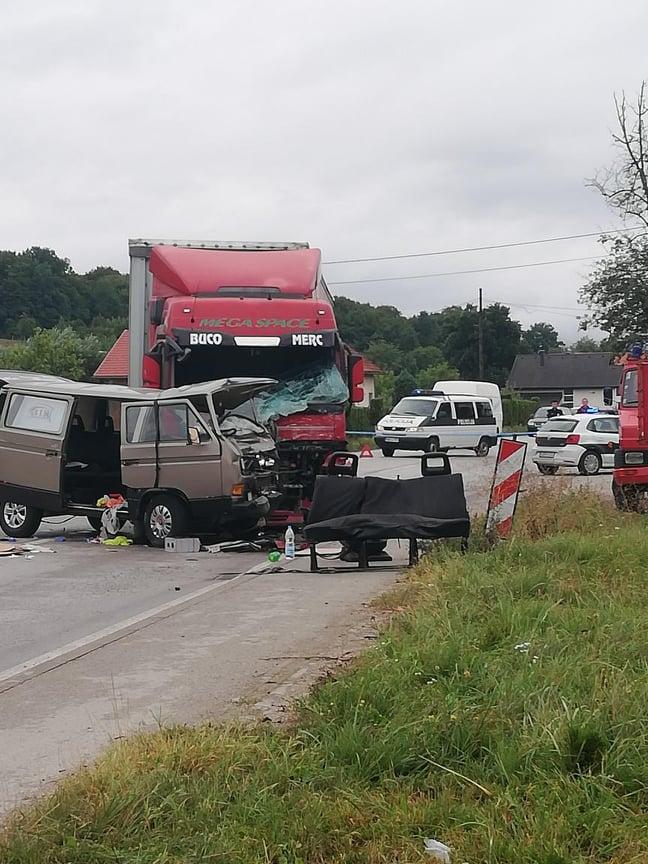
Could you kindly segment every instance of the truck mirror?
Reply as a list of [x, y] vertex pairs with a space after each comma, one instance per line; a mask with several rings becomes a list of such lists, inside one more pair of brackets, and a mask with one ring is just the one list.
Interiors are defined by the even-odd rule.
[[198, 428], [194, 427], [189, 427], [188, 431], [189, 433], [189, 444], [194, 445], [200, 444], [200, 433]]
[[356, 354], [350, 354], [348, 362], [351, 396], [351, 403], [363, 402], [364, 397], [364, 365], [362, 355]]

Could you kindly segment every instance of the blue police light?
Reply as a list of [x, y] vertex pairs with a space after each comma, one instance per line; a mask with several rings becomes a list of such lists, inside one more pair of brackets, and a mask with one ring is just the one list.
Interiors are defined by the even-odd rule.
[[418, 389], [414, 389], [411, 395], [418, 396], [418, 395], [422, 395], [422, 390]]
[[636, 343], [631, 347], [630, 353], [631, 359], [640, 359], [642, 354], [642, 346], [640, 343]]

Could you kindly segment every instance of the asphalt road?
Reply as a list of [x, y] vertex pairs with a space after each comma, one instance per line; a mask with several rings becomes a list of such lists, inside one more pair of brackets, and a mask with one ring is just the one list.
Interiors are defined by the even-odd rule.
[[[43, 526], [29, 555], [0, 559], [0, 741], [0, 810], [9, 809], [84, 760], [95, 756], [110, 739], [163, 722], [184, 722], [225, 715], [233, 700], [260, 698], [299, 672], [305, 657], [339, 651], [362, 606], [395, 581], [396, 572], [308, 574], [304, 558], [278, 572], [268, 572], [265, 553], [234, 553], [178, 555], [139, 546], [112, 550], [86, 541], [90, 535], [84, 520], [58, 521]], [[495, 461], [495, 451], [482, 459], [469, 452], [451, 455], [452, 469], [463, 474], [470, 512], [482, 512], [486, 507]], [[388, 459], [377, 453], [360, 461], [362, 474], [408, 478], [420, 474], [420, 458], [404, 453]], [[610, 471], [591, 479], [563, 471], [568, 483], [610, 495]], [[540, 482], [551, 484], [557, 478], [542, 478], [531, 463], [522, 482], [525, 490]], [[404, 546], [390, 545], [396, 563], [404, 563]]]
[[[176, 555], [141, 547], [112, 550], [87, 542], [92, 535], [84, 519], [53, 519], [43, 525], [34, 544], [38, 550], [26, 556], [0, 559], [0, 675], [8, 669], [138, 615], [244, 572], [266, 560], [265, 553], [247, 553]], [[483, 512], [486, 508], [495, 462], [495, 449], [486, 457], [478, 457], [470, 451], [458, 451], [450, 456], [453, 470], [462, 473], [470, 512]], [[374, 457], [360, 459], [360, 473], [405, 479], [420, 476], [420, 457], [400, 452], [387, 459], [374, 450]], [[565, 476], [579, 488], [587, 486], [609, 495], [611, 472], [604, 472], [596, 478], [582, 478], [575, 471], [563, 472], [558, 477]], [[523, 488], [529, 489], [539, 482], [552, 483], [555, 478], [542, 478], [530, 460], [529, 452]]]

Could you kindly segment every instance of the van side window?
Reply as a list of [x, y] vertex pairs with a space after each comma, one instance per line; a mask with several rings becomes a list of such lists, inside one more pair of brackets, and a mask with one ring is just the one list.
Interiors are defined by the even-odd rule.
[[65, 422], [68, 403], [62, 400], [37, 396], [18, 394], [13, 394], [10, 398], [5, 425], [9, 428], [41, 433], [58, 435], [62, 433]]
[[436, 416], [436, 420], [451, 420], [451, 408], [450, 403], [446, 402], [442, 402], [439, 406]]
[[486, 418], [493, 419], [493, 414], [492, 407], [490, 402], [483, 402], [479, 401], [481, 402], [476, 402], [477, 412], [478, 418]]
[[456, 402], [455, 407], [456, 417], [458, 421], [474, 421], [475, 417], [474, 404], [471, 402]]
[[[192, 411], [190, 416], [187, 404], [159, 405], [159, 437], [160, 443], [189, 443], [189, 425], [198, 429], [201, 442], [210, 440], [209, 434], [200, 420]], [[154, 406], [131, 406], [126, 409], [126, 439], [128, 443], [154, 443], [156, 438], [155, 415]]]

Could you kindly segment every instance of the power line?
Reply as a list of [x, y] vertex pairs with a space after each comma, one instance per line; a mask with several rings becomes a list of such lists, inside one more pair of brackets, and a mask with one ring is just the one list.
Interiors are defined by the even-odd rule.
[[588, 256], [580, 258], [559, 259], [523, 264], [502, 266], [455, 271], [451, 271], [405, 276], [367, 278], [361, 279], [327, 282], [329, 286], [338, 285], [346, 285], [368, 283], [389, 282], [422, 279], [459, 275], [475, 274], [489, 272], [511, 270], [567, 263], [595, 260], [601, 256]]
[[643, 230], [645, 226], [636, 226], [629, 228], [611, 229], [607, 231], [601, 231], [560, 236], [556, 237], [489, 245], [425, 252], [412, 253], [384, 256], [347, 259], [341, 259], [322, 262], [326, 265], [333, 265], [349, 263], [360, 263], [435, 256], [450, 254], [501, 249], [563, 241], [583, 238], [598, 237], [604, 234], [613, 234]]

